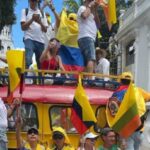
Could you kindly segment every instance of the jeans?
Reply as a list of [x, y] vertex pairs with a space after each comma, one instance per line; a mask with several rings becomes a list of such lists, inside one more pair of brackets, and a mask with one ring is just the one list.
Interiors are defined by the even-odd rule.
[[26, 66], [27, 70], [29, 67], [32, 63], [33, 52], [34, 53], [35, 53], [36, 60], [38, 69], [42, 68], [40, 66], [40, 62], [39, 60], [42, 53], [44, 49], [44, 43], [39, 43], [41, 42], [34, 41], [30, 39], [26, 39], [25, 41], [24, 39], [25, 49], [25, 56]]
[[88, 62], [92, 60], [95, 61], [96, 60], [95, 47], [95, 43], [93, 39], [89, 37], [85, 37], [83, 38], [82, 38], [78, 40], [78, 44], [81, 50], [81, 52], [83, 56], [85, 65], [87, 65]]
[[141, 150], [139, 149], [142, 142], [142, 137], [143, 137], [142, 133], [139, 132], [141, 131], [137, 131], [133, 133], [127, 140], [127, 146], [126, 150]]

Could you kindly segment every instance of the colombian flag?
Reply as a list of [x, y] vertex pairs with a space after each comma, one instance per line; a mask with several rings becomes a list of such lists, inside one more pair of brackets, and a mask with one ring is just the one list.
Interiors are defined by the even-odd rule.
[[139, 92], [135, 90], [135, 89], [134, 85], [131, 83], [128, 88], [122, 101], [117, 113], [114, 118], [111, 114], [107, 106], [106, 111], [106, 115], [108, 123], [111, 128], [122, 136], [122, 137], [127, 138], [141, 125], [141, 121], [138, 109], [137, 102], [136, 92]]
[[85, 133], [89, 128], [97, 122], [95, 115], [89, 102], [89, 100], [83, 88], [81, 83], [81, 79], [79, 75], [79, 82], [77, 88], [75, 92], [75, 94], [72, 105], [71, 119], [72, 123], [77, 130], [81, 135]]
[[61, 16], [61, 20], [60, 25], [58, 29], [58, 31], [56, 35], [57, 38], [57, 40], [58, 38], [62, 45], [59, 51], [59, 55], [61, 56], [62, 60], [64, 66], [67, 71], [82, 71], [84, 68], [84, 63], [82, 55], [80, 50], [78, 46], [77, 40], [78, 34], [78, 25], [76, 20], [76, 14], [72, 14], [72, 18], [75, 20], [70, 20], [68, 16], [67, 15], [65, 8], [62, 12]]

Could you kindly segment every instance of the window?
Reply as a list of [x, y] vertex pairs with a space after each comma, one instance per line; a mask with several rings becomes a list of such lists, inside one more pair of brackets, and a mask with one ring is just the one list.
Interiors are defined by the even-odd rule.
[[102, 128], [106, 127], [107, 125], [106, 113], [105, 110], [106, 112], [106, 107], [105, 106], [102, 106], [98, 107], [98, 108], [96, 112], [97, 123], [94, 128], [96, 132], [100, 132]]
[[135, 52], [134, 54], [135, 50], [134, 45], [134, 40], [132, 41], [127, 45], [126, 50], [126, 66], [133, 64], [134, 62]]
[[76, 129], [74, 127], [71, 122], [70, 118], [71, 112], [71, 107], [63, 106], [55, 106], [51, 107], [49, 111], [49, 115], [51, 123], [51, 127], [56, 126], [60, 126], [65, 129], [67, 133], [77, 133]]
[[4, 46], [1, 46], [0, 49], [0, 51], [4, 51]]
[[[30, 128], [33, 127], [38, 128], [38, 123], [37, 110], [35, 105], [30, 103], [23, 103], [21, 106], [21, 110], [22, 126], [22, 131], [26, 131]], [[9, 119], [8, 117], [8, 130], [15, 130], [15, 123], [16, 117], [17, 115], [15, 110], [13, 114]]]
[[10, 50], [11, 49], [9, 45], [7, 48], [7, 50]]

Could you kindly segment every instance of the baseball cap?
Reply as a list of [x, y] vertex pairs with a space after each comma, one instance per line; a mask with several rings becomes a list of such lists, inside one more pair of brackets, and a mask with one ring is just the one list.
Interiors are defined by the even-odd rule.
[[33, 133], [37, 135], [39, 134], [38, 130], [37, 129], [32, 127], [33, 128], [30, 128], [27, 132], [27, 134], [32, 134]]
[[[64, 129], [61, 127], [54, 126], [53, 129], [53, 133], [52, 134], [54, 139], [54, 136], [58, 135], [57, 138], [58, 139], [62, 139], [61, 138], [61, 136], [65, 137], [65, 142], [66, 144], [70, 144], [70, 141]], [[60, 137], [60, 138], [59, 138], [59, 137]]]
[[91, 132], [90, 132], [88, 133], [83, 137], [86, 139], [94, 139], [98, 137], [99, 136]]
[[123, 72], [121, 75], [121, 79], [126, 79], [133, 80], [133, 76], [131, 72]]

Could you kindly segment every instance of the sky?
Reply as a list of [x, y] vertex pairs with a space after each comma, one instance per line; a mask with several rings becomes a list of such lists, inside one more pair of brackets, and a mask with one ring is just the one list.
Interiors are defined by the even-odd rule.
[[[13, 25], [12, 30], [12, 37], [14, 44], [14, 48], [24, 48], [23, 40], [23, 36], [24, 34], [22, 30], [21, 29], [20, 23], [21, 17], [21, 10], [25, 8], [28, 8], [28, 0], [16, 0], [15, 12], [17, 19], [16, 18], [16, 23]], [[63, 0], [53, 0], [53, 2], [57, 12], [60, 13], [62, 9], [63, 5]], [[46, 7], [45, 11], [50, 13], [50, 14], [52, 18], [52, 22], [56, 21], [54, 19], [54, 18], [53, 14], [48, 7], [47, 9]]]

